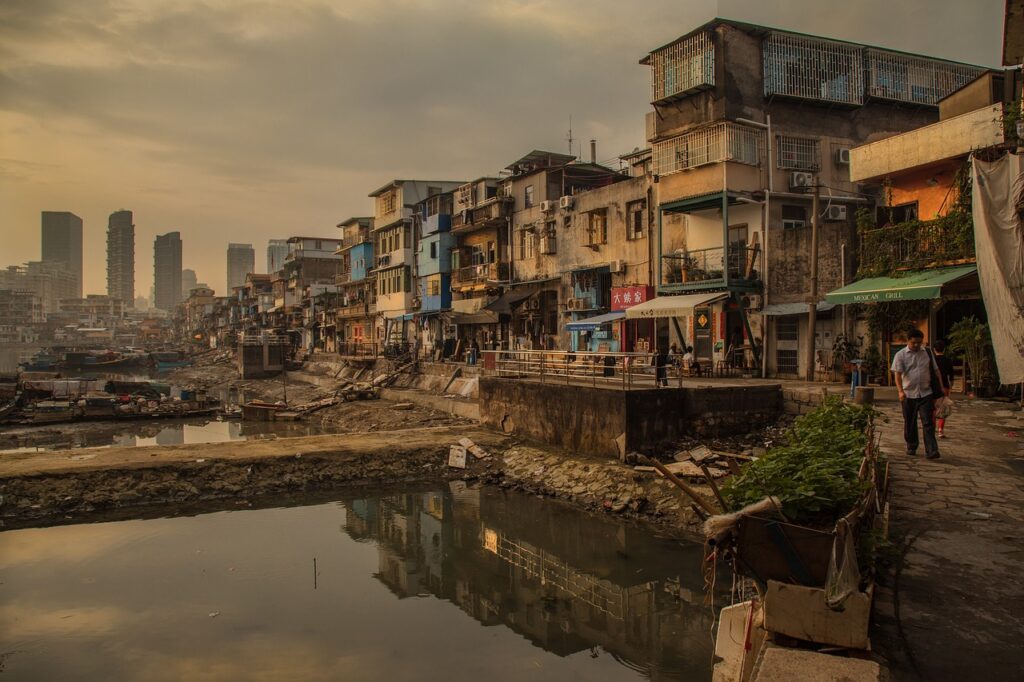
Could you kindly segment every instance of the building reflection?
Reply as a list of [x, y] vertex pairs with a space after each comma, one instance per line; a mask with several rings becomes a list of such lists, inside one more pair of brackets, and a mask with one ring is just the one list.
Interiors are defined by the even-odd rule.
[[449, 491], [393, 495], [347, 502], [344, 532], [356, 540], [376, 542], [379, 554], [377, 577], [398, 599], [429, 595], [452, 602], [483, 625], [506, 625], [538, 646], [562, 656], [602, 648], [628, 666], [653, 679], [709, 676], [711, 661], [711, 612], [703, 603], [700, 547], [666, 550], [666, 544], [616, 521], [579, 513], [533, 496], [510, 495], [454, 482]]

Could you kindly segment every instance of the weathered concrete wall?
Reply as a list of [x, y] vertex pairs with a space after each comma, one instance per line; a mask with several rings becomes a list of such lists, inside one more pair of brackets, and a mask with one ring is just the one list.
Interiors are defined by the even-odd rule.
[[616, 457], [620, 454], [614, 439], [625, 433], [627, 450], [650, 450], [687, 436], [712, 436], [725, 433], [744, 433], [774, 421], [783, 411], [781, 386], [773, 385], [672, 388], [626, 391], [612, 389], [544, 384], [484, 377], [480, 381], [481, 420], [485, 424], [580, 453]]
[[621, 391], [575, 386], [556, 386], [529, 382], [482, 377], [479, 386], [482, 424], [509, 432], [524, 435], [541, 442], [561, 446], [571, 451], [617, 457], [619, 453], [614, 440], [626, 430], [626, 405]]

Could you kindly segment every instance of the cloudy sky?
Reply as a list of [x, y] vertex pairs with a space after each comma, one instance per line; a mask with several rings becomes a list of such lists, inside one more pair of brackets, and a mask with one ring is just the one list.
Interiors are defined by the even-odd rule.
[[267, 239], [300, 234], [332, 236], [340, 219], [373, 212], [367, 193], [392, 178], [469, 179], [493, 173], [533, 148], [565, 150], [569, 116], [577, 139], [597, 138], [600, 161], [643, 145], [643, 115], [649, 107], [648, 71], [636, 63], [641, 56], [716, 15], [985, 65], [1000, 63], [1003, 0], [721, 0], [286, 0], [0, 0], [0, 266], [39, 258], [39, 211], [68, 209], [85, 219], [85, 292], [105, 293], [105, 233], [108, 214], [123, 207], [136, 212], [136, 293], [148, 293], [152, 278], [152, 245], [155, 235], [180, 229], [184, 243], [183, 263], [223, 294], [226, 243], [252, 242], [262, 269]]

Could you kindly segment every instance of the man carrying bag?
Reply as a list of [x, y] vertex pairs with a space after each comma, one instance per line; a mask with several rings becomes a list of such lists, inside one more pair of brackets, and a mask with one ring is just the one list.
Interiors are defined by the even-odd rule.
[[924, 436], [925, 454], [928, 459], [940, 458], [935, 431], [935, 399], [944, 395], [941, 376], [930, 350], [923, 348], [924, 334], [919, 330], [915, 329], [908, 332], [908, 345], [895, 355], [891, 369], [895, 373], [897, 390], [901, 404], [904, 423], [904, 437], [907, 456], [916, 456], [919, 443], [917, 423], [919, 418]]

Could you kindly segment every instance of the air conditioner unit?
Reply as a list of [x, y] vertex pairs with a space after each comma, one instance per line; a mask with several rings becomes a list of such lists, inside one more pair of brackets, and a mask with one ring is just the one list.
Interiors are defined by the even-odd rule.
[[577, 310], [581, 309], [580, 302], [581, 304], [581, 299], [573, 298], [569, 298], [566, 302], [566, 306], [568, 310]]
[[610, 273], [621, 273], [625, 272], [626, 264], [624, 260], [614, 260], [610, 262], [609, 267]]
[[543, 201], [540, 204], [541, 211], [546, 213], [555, 211], [556, 205], [555, 201], [551, 200]]
[[570, 195], [565, 195], [567, 196], [562, 196], [559, 200], [559, 204], [560, 208], [568, 210], [574, 208], [574, 197]]
[[539, 298], [531, 298], [527, 300], [526, 305], [527, 309], [532, 310], [540, 310], [540, 303], [541, 303]]
[[839, 148], [835, 150], [835, 163], [838, 165], [850, 165], [850, 148]]
[[825, 221], [845, 221], [847, 218], [847, 205], [829, 205], [825, 213]]
[[790, 176], [790, 189], [808, 189], [812, 187], [814, 183], [814, 177], [812, 173], [806, 172], [792, 172]]
[[762, 308], [763, 304], [763, 299], [761, 295], [755, 295], [748, 295], [743, 297], [744, 308], [750, 310], [758, 310]]

